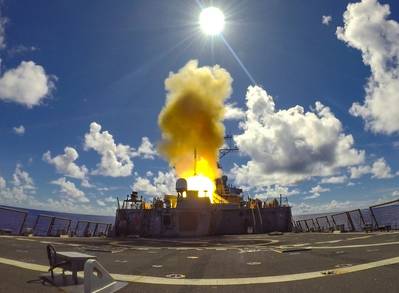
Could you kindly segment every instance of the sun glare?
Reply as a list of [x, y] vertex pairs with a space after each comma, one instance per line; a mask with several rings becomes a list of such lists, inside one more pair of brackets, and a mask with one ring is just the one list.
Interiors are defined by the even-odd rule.
[[205, 34], [210, 35], [216, 35], [222, 32], [224, 28], [225, 20], [224, 14], [223, 13], [219, 8], [213, 7], [209, 7], [202, 10], [199, 17], [199, 22], [201, 29]]

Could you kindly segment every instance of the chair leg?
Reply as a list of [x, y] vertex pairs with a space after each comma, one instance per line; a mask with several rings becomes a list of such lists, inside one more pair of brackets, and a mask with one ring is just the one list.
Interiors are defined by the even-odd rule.
[[51, 272], [51, 276], [52, 280], [54, 280], [54, 276], [52, 268], [50, 271]]

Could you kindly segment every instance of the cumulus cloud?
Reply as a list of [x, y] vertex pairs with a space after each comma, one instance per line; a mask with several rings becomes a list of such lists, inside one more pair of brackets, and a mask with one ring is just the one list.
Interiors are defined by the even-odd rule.
[[0, 199], [3, 203], [10, 204], [17, 204], [25, 202], [31, 200], [36, 191], [36, 187], [33, 180], [28, 172], [23, 170], [22, 165], [17, 164], [16, 168], [13, 174], [11, 182], [8, 188], [5, 178], [0, 177]]
[[332, 20], [332, 16], [328, 15], [327, 16], [323, 15], [322, 18], [322, 24], [328, 26]]
[[302, 214], [327, 213], [330, 212], [336, 212], [346, 210], [353, 209], [353, 205], [358, 207], [363, 206], [368, 206], [361, 203], [356, 204], [350, 201], [345, 201], [341, 202], [341, 201], [332, 200], [332, 201], [326, 203], [320, 204], [310, 204], [302, 202], [303, 203], [297, 204], [292, 204], [293, 208], [293, 214], [299, 215]]
[[153, 196], [158, 195], [157, 189], [152, 183], [150, 179], [142, 177], [137, 177], [134, 182], [132, 187], [134, 191], [142, 192], [147, 195]]
[[41, 104], [46, 97], [50, 96], [55, 87], [54, 82], [57, 77], [53, 76], [47, 75], [43, 67], [34, 63], [33, 61], [22, 61], [18, 67], [6, 71], [0, 78], [0, 100], [3, 100], [7, 102], [13, 102], [18, 103], [30, 108]]
[[352, 167], [349, 169], [351, 176], [350, 174], [351, 179], [357, 179], [361, 177], [366, 174], [370, 173], [371, 167], [367, 165], [362, 165], [360, 166]]
[[87, 181], [88, 170], [85, 165], [79, 166], [74, 162], [79, 158], [78, 152], [74, 148], [68, 146], [64, 148], [64, 153], [51, 158], [51, 152], [49, 151], [43, 154], [43, 160], [48, 163], [54, 166], [57, 172], [65, 176]]
[[4, 178], [0, 176], [0, 190], [2, 190], [6, 188], [6, 182]]
[[353, 179], [357, 179], [367, 174], [371, 174], [372, 178], [381, 179], [386, 179], [391, 178], [395, 176], [392, 172], [391, 168], [390, 167], [386, 162], [384, 158], [380, 158], [375, 161], [374, 161], [372, 165], [363, 165], [349, 168], [350, 176]]
[[235, 103], [231, 103], [233, 104], [226, 104], [225, 107], [224, 119], [227, 120], [240, 120], [244, 118], [245, 116], [245, 111], [242, 109], [238, 107], [237, 107]]
[[64, 195], [66, 199], [83, 203], [87, 203], [90, 201], [89, 200], [85, 195], [83, 191], [79, 190], [73, 182], [67, 181], [65, 177], [62, 177], [58, 179], [50, 182], [55, 185], [58, 185], [60, 188], [60, 192]]
[[321, 183], [324, 184], [341, 184], [346, 182], [348, 178], [346, 178], [348, 177], [343, 175], [341, 176], [334, 176], [326, 178], [322, 178]]
[[133, 155], [142, 157], [146, 159], [154, 159], [154, 158], [157, 154], [155, 148], [151, 142], [148, 137], [142, 137], [141, 145], [138, 147], [137, 152]]
[[99, 164], [97, 164], [97, 169], [92, 172], [92, 174], [114, 177], [125, 177], [131, 175], [134, 166], [131, 157], [135, 156], [135, 150], [128, 145], [120, 144], [116, 144], [112, 135], [107, 131], [101, 131], [102, 126], [95, 122], [90, 123], [90, 132], [85, 134], [85, 139], [84, 146], [85, 150], [93, 149], [101, 156], [101, 160]]
[[330, 191], [330, 189], [329, 188], [325, 188], [319, 185], [312, 187], [309, 191], [312, 195], [306, 197], [303, 199], [312, 199], [320, 197], [320, 194], [326, 192]]
[[304, 108], [298, 105], [288, 109], [276, 110], [273, 98], [258, 86], [249, 86], [246, 98], [247, 108], [244, 119], [240, 124], [240, 128], [244, 131], [240, 134], [233, 137], [242, 154], [248, 155], [250, 159], [245, 165], [236, 165], [231, 171], [237, 184], [257, 187], [275, 184], [287, 185], [299, 182], [315, 176], [332, 176], [341, 168], [361, 164], [364, 160], [364, 151], [359, 151], [353, 147], [354, 141], [352, 135], [344, 133], [341, 123], [328, 108], [319, 102], [316, 102], [315, 107], [312, 111], [305, 112]]
[[371, 70], [371, 74], [365, 87], [366, 94], [364, 104], [354, 103], [350, 109], [350, 113], [355, 116], [363, 118], [366, 124], [366, 128], [376, 133], [382, 133], [391, 134], [399, 131], [399, 90], [399, 22], [388, 18], [390, 14], [390, 8], [388, 4], [383, 5], [375, 0], [362, 0], [361, 2], [349, 4], [344, 14], [344, 27], [338, 27], [336, 33], [337, 37], [348, 45], [361, 51], [364, 64], [369, 66]]
[[21, 135], [21, 136], [25, 134], [25, 127], [22, 125], [21, 125], [17, 127], [13, 127], [13, 130], [15, 134], [20, 135]]
[[[107, 205], [99, 209], [97, 205], [93, 205], [89, 204], [89, 200], [77, 189], [75, 185], [63, 178], [53, 181], [56, 185], [60, 186], [62, 196], [43, 199], [36, 196], [36, 187], [33, 180], [27, 171], [23, 170], [22, 165], [18, 164], [17, 165], [11, 180], [8, 183], [4, 178], [0, 176], [0, 203], [5, 204], [23, 207], [40, 209], [55, 210], [62, 212], [67, 212], [91, 214], [114, 215], [115, 211], [114, 205]], [[116, 201], [111, 197], [100, 199], [105, 202]]]
[[107, 197], [103, 199], [104, 201], [105, 202], [109, 202], [107, 203], [113, 202], [117, 201], [115, 200], [117, 199], [110, 196], [108, 197]]
[[167, 172], [158, 171], [158, 174], [151, 177], [152, 178], [140, 177], [141, 176], [136, 177], [133, 183], [132, 188], [133, 190], [144, 193], [145, 195], [152, 196], [162, 196], [166, 194], [175, 194], [175, 190], [176, 174], [172, 169], [171, 171]]
[[23, 170], [21, 164], [17, 164], [15, 171], [12, 178], [12, 184], [17, 187], [21, 187], [28, 190], [35, 190], [36, 188], [33, 180], [30, 176], [28, 172]]
[[372, 177], [374, 178], [381, 179], [391, 178], [395, 176], [391, 173], [391, 169], [389, 165], [388, 166], [384, 158], [380, 158], [374, 162], [371, 168]]
[[103, 200], [97, 199], [96, 202], [98, 205], [103, 207], [107, 205], [106, 204]]
[[286, 197], [298, 194], [301, 192], [297, 189], [290, 189], [289, 187], [285, 186], [281, 186], [277, 184], [276, 185], [270, 186], [269, 185], [266, 189], [265, 195], [259, 194], [258, 194], [254, 197], [259, 198], [278, 197], [281, 195]]

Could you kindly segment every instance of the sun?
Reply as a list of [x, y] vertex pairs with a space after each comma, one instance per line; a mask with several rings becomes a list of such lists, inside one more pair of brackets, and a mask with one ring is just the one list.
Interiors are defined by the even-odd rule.
[[199, 22], [201, 30], [206, 34], [209, 35], [215, 35], [219, 34], [223, 31], [225, 23], [225, 18], [223, 13], [219, 8], [213, 7], [207, 7], [201, 11], [199, 18]]

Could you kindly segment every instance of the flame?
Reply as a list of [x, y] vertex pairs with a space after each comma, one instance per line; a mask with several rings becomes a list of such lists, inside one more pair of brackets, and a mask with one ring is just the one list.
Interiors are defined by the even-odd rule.
[[188, 191], [189, 190], [194, 190], [198, 191], [198, 196], [201, 197], [209, 197], [211, 202], [213, 202], [213, 196], [215, 188], [213, 181], [209, 178], [205, 176], [201, 175], [198, 175], [187, 178]]
[[211, 166], [207, 160], [201, 157], [196, 164], [196, 174], [194, 174], [194, 169], [193, 167], [182, 172], [181, 177], [187, 179], [187, 184], [188, 190], [198, 190], [198, 197], [203, 197], [208, 196], [211, 202], [214, 203], [214, 196], [215, 196], [214, 192], [216, 188], [214, 179], [219, 176], [219, 171]]

